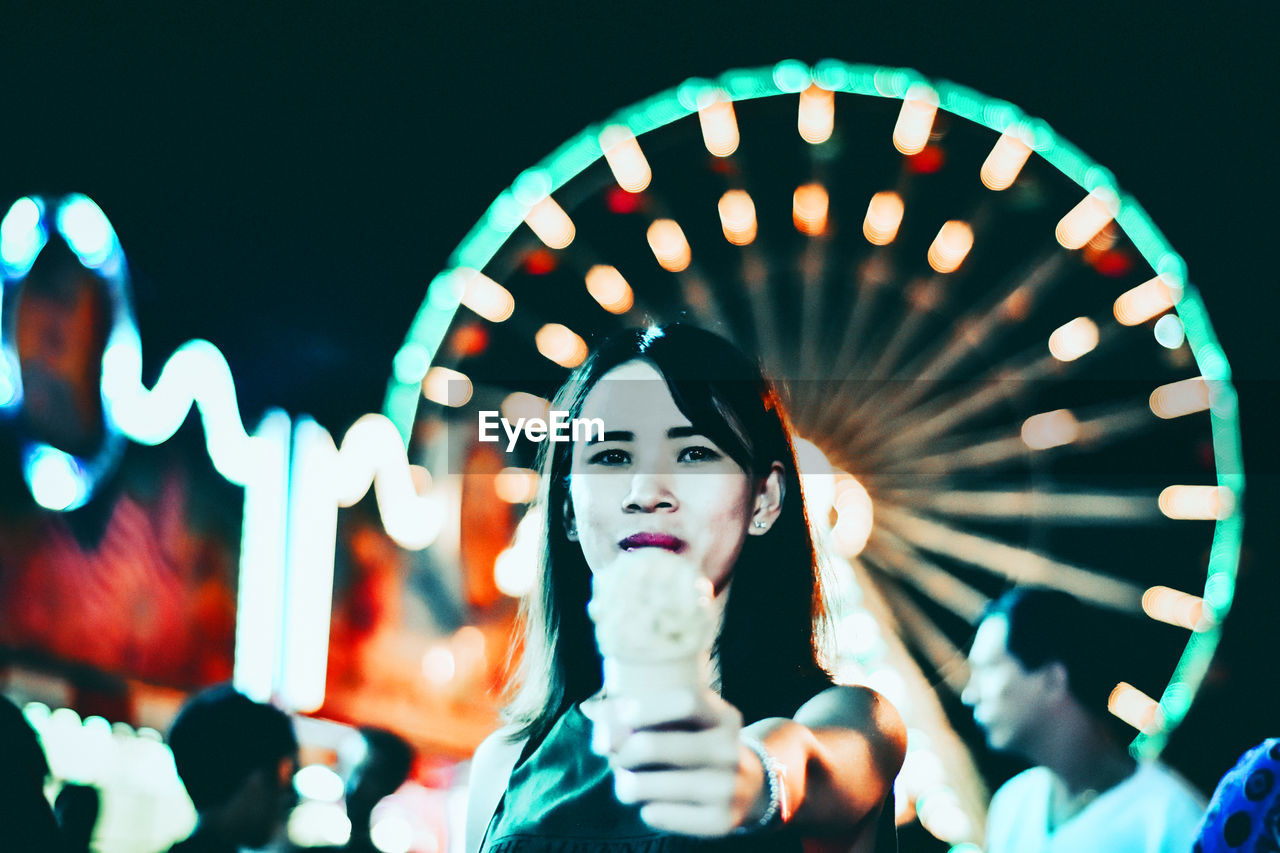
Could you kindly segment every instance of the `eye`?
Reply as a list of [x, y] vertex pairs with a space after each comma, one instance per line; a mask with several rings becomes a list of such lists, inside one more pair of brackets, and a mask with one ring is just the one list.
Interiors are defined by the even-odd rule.
[[691, 463], [702, 462], [715, 461], [723, 458], [721, 453], [710, 447], [702, 445], [694, 445], [681, 450], [678, 456], [678, 461]]
[[630, 462], [630, 454], [619, 448], [605, 448], [589, 455], [587, 459], [587, 463], [593, 465], [615, 466], [624, 465]]

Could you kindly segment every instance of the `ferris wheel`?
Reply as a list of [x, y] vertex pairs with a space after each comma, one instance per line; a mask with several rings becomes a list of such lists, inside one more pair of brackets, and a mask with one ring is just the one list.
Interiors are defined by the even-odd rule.
[[[1135, 199], [1121, 191], [1108, 171], [1013, 105], [902, 69], [790, 61], [686, 83], [627, 108], [575, 135], [499, 195], [431, 284], [394, 364], [384, 410], [416, 453], [428, 457], [425, 422], [474, 422], [477, 407], [534, 412], [599, 338], [620, 327], [684, 319], [720, 332], [760, 359], [782, 388], [803, 446], [810, 509], [843, 587], [835, 671], [877, 686], [917, 715], [907, 792], [930, 831], [959, 847], [972, 838], [979, 816], [958, 775], [972, 774], [942, 733], [964, 680], [964, 645], [986, 602], [1017, 582], [1055, 586], [1134, 619], [1142, 653], [1108, 699], [1112, 712], [1135, 727], [1134, 754], [1157, 755], [1186, 713], [1206, 670], [1232, 597], [1242, 526], [1243, 474], [1231, 373], [1185, 265]], [[507, 482], [527, 482], [533, 474], [513, 466]], [[534, 490], [516, 487], [510, 501], [529, 500]]]

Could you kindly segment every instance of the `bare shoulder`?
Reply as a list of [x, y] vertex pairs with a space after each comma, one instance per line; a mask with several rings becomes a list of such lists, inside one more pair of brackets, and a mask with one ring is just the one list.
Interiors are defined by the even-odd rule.
[[510, 757], [504, 776], [509, 773], [525, 743], [525, 739], [515, 737], [519, 727], [508, 725], [500, 728], [485, 738], [477, 748], [472, 759], [472, 778], [474, 779], [477, 770], [484, 771], [492, 769], [494, 764], [500, 766]]
[[805, 703], [795, 714], [794, 720], [812, 729], [838, 727], [854, 729], [868, 735], [876, 734], [893, 744], [900, 744], [905, 748], [906, 730], [898, 711], [887, 699], [868, 687], [855, 685], [836, 685], [820, 692]]
[[[879, 808], [885, 808], [884, 798], [890, 796], [894, 779], [901, 768], [906, 752], [906, 728], [899, 713], [892, 703], [875, 691], [864, 686], [837, 686], [824, 689], [799, 708], [793, 720], [811, 731], [820, 747], [818, 752], [826, 754], [827, 768], [846, 785], [852, 784], [857, 792], [852, 799], [858, 803], [856, 813], [866, 815]], [[865, 830], [874, 838], [874, 829]]]
[[466, 853], [477, 853], [488, 825], [507, 786], [510, 775], [526, 741], [515, 736], [516, 726], [505, 726], [491, 734], [478, 746], [471, 760], [467, 804], [466, 829]]

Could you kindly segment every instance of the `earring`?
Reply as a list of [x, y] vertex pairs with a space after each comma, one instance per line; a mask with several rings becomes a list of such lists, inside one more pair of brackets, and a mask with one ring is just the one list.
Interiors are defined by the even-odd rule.
[[766, 522], [760, 521], [758, 520], [753, 522], [753, 526], [758, 529], [766, 529], [768, 526]]

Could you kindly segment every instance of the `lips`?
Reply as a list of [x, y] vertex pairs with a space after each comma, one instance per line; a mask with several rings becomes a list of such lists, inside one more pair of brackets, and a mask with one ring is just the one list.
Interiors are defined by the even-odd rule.
[[630, 551], [642, 548], [657, 548], [669, 551], [673, 553], [680, 553], [685, 547], [685, 542], [681, 539], [670, 534], [648, 532], [634, 534], [625, 538], [618, 544], [623, 551]]

